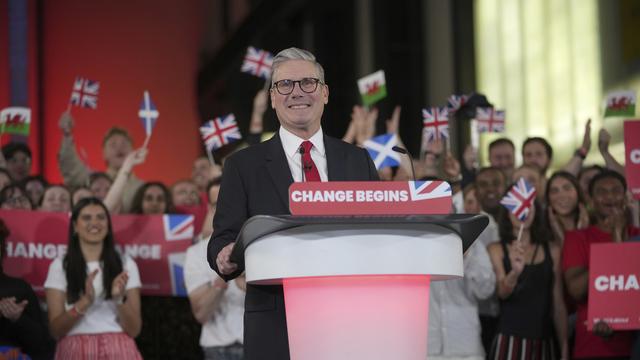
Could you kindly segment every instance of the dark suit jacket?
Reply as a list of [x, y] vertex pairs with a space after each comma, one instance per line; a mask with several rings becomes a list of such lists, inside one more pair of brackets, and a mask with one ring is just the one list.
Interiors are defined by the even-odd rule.
[[[288, 188], [294, 181], [278, 134], [266, 142], [251, 146], [234, 154], [225, 161], [224, 168], [214, 222], [214, 231], [208, 245], [208, 260], [211, 267], [219, 273], [215, 260], [221, 249], [235, 240], [244, 222], [249, 218], [256, 215], [289, 215]], [[245, 359], [289, 359], [289, 351], [282, 286], [258, 286], [248, 285], [245, 302], [244, 335]], [[324, 139], [329, 181], [357, 181], [378, 180], [378, 175], [374, 165], [366, 150], [325, 135]], [[245, 270], [241, 268], [231, 275], [220, 275], [226, 280], [234, 279]]]

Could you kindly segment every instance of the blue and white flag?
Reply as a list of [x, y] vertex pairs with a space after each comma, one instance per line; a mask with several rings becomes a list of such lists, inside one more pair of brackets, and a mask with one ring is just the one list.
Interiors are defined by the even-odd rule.
[[140, 109], [138, 115], [140, 118], [145, 131], [147, 137], [151, 136], [152, 131], [159, 116], [159, 112], [156, 106], [151, 99], [148, 91], [145, 90], [143, 100], [141, 104]]
[[399, 166], [401, 161], [400, 154], [391, 149], [398, 144], [398, 140], [396, 134], [384, 134], [365, 141], [364, 145], [373, 160], [377, 170], [387, 167]]

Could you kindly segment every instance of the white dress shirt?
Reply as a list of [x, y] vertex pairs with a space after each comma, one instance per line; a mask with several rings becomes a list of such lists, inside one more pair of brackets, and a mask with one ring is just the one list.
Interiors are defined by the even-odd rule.
[[[279, 134], [288, 163], [294, 182], [300, 182], [304, 181], [303, 178], [301, 155], [299, 149], [303, 141], [305, 140], [295, 135], [281, 126], [279, 132]], [[328, 177], [327, 162], [322, 129], [321, 127], [309, 140], [314, 145], [311, 149], [311, 157], [317, 168], [321, 179], [321, 181], [328, 181]]]
[[464, 275], [462, 279], [432, 282], [430, 286], [429, 328], [428, 333], [428, 359], [483, 359], [485, 355], [481, 339], [481, 328], [478, 315], [478, 302], [491, 296], [495, 290], [495, 276], [485, 244], [489, 240], [485, 237], [493, 237], [494, 225], [490, 224], [468, 250], [464, 257]]

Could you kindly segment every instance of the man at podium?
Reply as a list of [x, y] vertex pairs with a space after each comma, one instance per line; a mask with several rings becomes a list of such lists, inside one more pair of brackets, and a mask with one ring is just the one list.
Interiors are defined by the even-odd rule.
[[[325, 135], [322, 130], [321, 122], [324, 106], [328, 103], [329, 89], [325, 82], [323, 69], [310, 52], [292, 47], [282, 51], [273, 58], [270, 94], [271, 106], [275, 110], [281, 126], [278, 132], [269, 140], [242, 150], [229, 157], [225, 163], [214, 224], [214, 232], [209, 242], [207, 258], [211, 267], [227, 282], [239, 275], [245, 270], [229, 259], [235, 240], [244, 222], [254, 215], [289, 215], [288, 188], [295, 181], [359, 181], [378, 180], [376, 169], [366, 150]], [[255, 286], [247, 283], [244, 320], [244, 343], [246, 359], [289, 359], [289, 351], [283, 290], [281, 286]]]

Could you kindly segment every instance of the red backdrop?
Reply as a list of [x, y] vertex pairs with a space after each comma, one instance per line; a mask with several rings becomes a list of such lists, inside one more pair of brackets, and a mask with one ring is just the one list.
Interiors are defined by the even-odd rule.
[[62, 182], [56, 158], [62, 136], [57, 124], [61, 113], [66, 109], [74, 79], [77, 75], [101, 82], [97, 110], [74, 107], [72, 111], [76, 124], [74, 131], [77, 149], [83, 149], [91, 169], [105, 170], [101, 149], [102, 137], [111, 126], [127, 128], [134, 140], [134, 146], [141, 146], [145, 135], [137, 114], [145, 89], [149, 91], [160, 113], [149, 146], [150, 151], [146, 163], [135, 169], [136, 174], [144, 180], [161, 180], [168, 184], [190, 176], [192, 160], [200, 154], [202, 148], [197, 128], [200, 122], [196, 108], [196, 84], [199, 49], [204, 22], [204, 1], [156, 0], [105, 1], [58, 0], [42, 2], [41, 62], [44, 167], [43, 173], [52, 182]]

